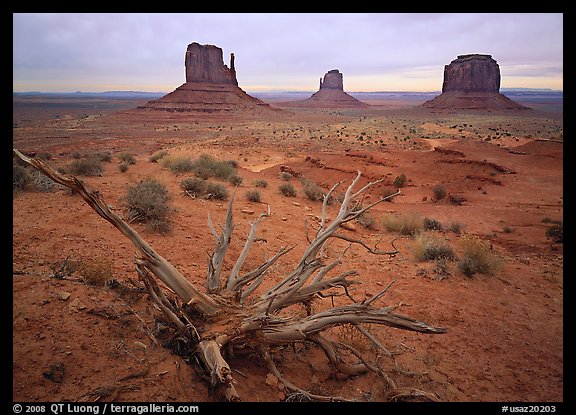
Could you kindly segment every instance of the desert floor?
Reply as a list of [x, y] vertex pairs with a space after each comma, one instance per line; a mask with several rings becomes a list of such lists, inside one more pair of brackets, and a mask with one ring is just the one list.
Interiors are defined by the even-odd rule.
[[[432, 335], [408, 332], [388, 327], [370, 327], [381, 343], [398, 354], [382, 363], [398, 386], [420, 389], [445, 402], [563, 402], [563, 246], [545, 236], [551, 220], [563, 220], [563, 112], [539, 103], [536, 109], [506, 114], [487, 112], [454, 113], [425, 111], [412, 102], [372, 102], [372, 108], [359, 110], [286, 109], [267, 117], [139, 117], [121, 111], [142, 104], [136, 101], [14, 101], [13, 146], [23, 152], [50, 155], [49, 164], [64, 168], [77, 153], [111, 152], [113, 158], [100, 176], [80, 178], [90, 189], [97, 190], [116, 211], [125, 212], [127, 188], [149, 177], [165, 183], [171, 194], [171, 232], [162, 236], [137, 223], [133, 225], [146, 241], [200, 288], [204, 286], [208, 255], [215, 245], [207, 224], [208, 212], [216, 223], [223, 222], [227, 201], [192, 199], [179, 188], [183, 177], [148, 159], [159, 151], [196, 158], [204, 152], [222, 160], [236, 160], [242, 181], [238, 189], [224, 182], [230, 192], [236, 191], [234, 210], [236, 228], [231, 247], [232, 258], [240, 252], [251, 222], [269, 206], [272, 214], [260, 225], [259, 233], [267, 242], [257, 243], [245, 267], [255, 266], [283, 246], [296, 245], [295, 249], [280, 260], [266, 278], [278, 282], [307, 247], [305, 232], [321, 214], [321, 202], [308, 200], [297, 177], [290, 180], [298, 192], [295, 198], [279, 194], [281, 166], [328, 189], [339, 180], [352, 180], [359, 169], [367, 181], [386, 176], [388, 185], [402, 173], [408, 178], [400, 196], [372, 208], [373, 228], [354, 223], [348, 234], [384, 249], [396, 235], [383, 226], [386, 216], [414, 214], [461, 228], [462, 232], [436, 232], [460, 256], [463, 238], [474, 235], [490, 243], [492, 252], [502, 260], [502, 269], [494, 275], [464, 276], [452, 260], [443, 268], [435, 261], [417, 261], [413, 252], [415, 237], [401, 236], [394, 243], [401, 253], [393, 257], [372, 255], [356, 244], [348, 248], [340, 271], [357, 270], [359, 283], [352, 292], [357, 299], [370, 298], [395, 280], [381, 302], [406, 315], [449, 330], [444, 334]], [[147, 334], [157, 329], [160, 313], [151, 305], [134, 269], [134, 246], [79, 198], [61, 188], [53, 192], [27, 191], [13, 193], [13, 369], [12, 392], [14, 401], [212, 401], [208, 387], [182, 357], [154, 344]], [[346, 379], [333, 377], [324, 354], [303, 345], [275, 350], [278, 365], [287, 379], [310, 392], [371, 401], [383, 401], [386, 390], [382, 380], [371, 374]], [[249, 355], [230, 360], [242, 400], [275, 402], [289, 397], [258, 356]], [[94, 286], [74, 274], [60, 280], [52, 275], [66, 261], [103, 259], [110, 261], [116, 285]], [[432, 187], [442, 183], [450, 194], [463, 198], [462, 204], [433, 200]], [[134, 155], [137, 162], [121, 173], [117, 156], [126, 152]], [[327, 248], [327, 258], [337, 258], [347, 246], [336, 242]], [[243, 196], [247, 190], [259, 190], [263, 202], [251, 203]], [[362, 338], [347, 338], [369, 354], [370, 345]], [[328, 297], [313, 305], [318, 310], [332, 306]], [[367, 201], [378, 199], [386, 185], [373, 190]], [[258, 179], [267, 180], [267, 188], [255, 188]], [[337, 214], [337, 203], [328, 207], [328, 216]], [[225, 269], [233, 266], [233, 259], [226, 260]], [[345, 330], [333, 335], [347, 337]]]

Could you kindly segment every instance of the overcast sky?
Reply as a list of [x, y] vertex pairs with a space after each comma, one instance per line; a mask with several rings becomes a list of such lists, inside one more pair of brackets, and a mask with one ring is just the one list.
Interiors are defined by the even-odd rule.
[[228, 66], [231, 51], [235, 54], [235, 64], [239, 86], [246, 91], [287, 90], [317, 91], [320, 77], [333, 68], [343, 73], [345, 91], [436, 91], [441, 90], [444, 66], [462, 54], [475, 53], [490, 54], [500, 65], [502, 88], [521, 87], [563, 89], [563, 15], [559, 13], [467, 13], [409, 13], [405, 14], [385, 13], [287, 13], [148, 14], [144, 13], [106, 14], [91, 13], [79, 14], [66, 13], [46, 14], [17, 13], [13, 15], [13, 91], [90, 91], [129, 90], [169, 92], [185, 82], [184, 57], [188, 43], [213, 44], [223, 49], [224, 61]]

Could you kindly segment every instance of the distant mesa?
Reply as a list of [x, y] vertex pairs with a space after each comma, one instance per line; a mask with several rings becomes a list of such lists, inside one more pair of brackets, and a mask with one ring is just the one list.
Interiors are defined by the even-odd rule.
[[260, 100], [249, 95], [238, 86], [235, 65], [235, 56], [231, 52], [230, 67], [224, 65], [222, 48], [212, 45], [201, 45], [195, 42], [188, 45], [185, 56], [185, 76], [186, 82], [170, 93], [156, 100], [151, 101], [142, 106], [138, 107], [138, 110], [151, 111], [160, 111], [178, 113], [208, 113], [216, 115], [221, 114], [229, 115], [239, 113], [243, 115], [254, 114], [259, 114], [263, 112], [275, 112], [279, 111]]
[[472, 109], [489, 110], [528, 109], [505, 96], [499, 92], [501, 78], [499, 64], [489, 55], [481, 54], [460, 55], [448, 65], [444, 66], [444, 78], [442, 88], [442, 94], [422, 104], [423, 107], [439, 109]]
[[320, 83], [319, 90], [311, 96], [305, 100], [293, 101], [285, 103], [288, 106], [308, 107], [317, 108], [362, 108], [369, 107], [369, 105], [359, 100], [344, 92], [343, 83], [343, 75], [337, 68], [329, 71], [325, 74], [324, 79], [320, 78]]

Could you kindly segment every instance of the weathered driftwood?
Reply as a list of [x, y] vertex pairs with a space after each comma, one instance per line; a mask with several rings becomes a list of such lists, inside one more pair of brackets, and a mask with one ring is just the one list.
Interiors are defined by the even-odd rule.
[[[232, 214], [233, 196], [230, 201], [224, 225], [219, 235], [209, 216], [208, 224], [216, 242], [216, 247], [209, 260], [205, 294], [199, 290], [167, 261], [149, 246], [132, 227], [108, 208], [98, 192], [91, 192], [77, 177], [57, 172], [42, 160], [28, 157], [14, 148], [14, 155], [57, 182], [74, 190], [101, 216], [113, 225], [133, 243], [139, 254], [135, 261], [137, 270], [151, 297], [175, 329], [186, 335], [194, 346], [193, 350], [210, 379], [211, 386], [227, 401], [241, 400], [234, 386], [236, 381], [222, 351], [238, 345], [259, 350], [272, 371], [289, 389], [318, 400], [344, 400], [337, 397], [321, 397], [311, 394], [285, 380], [280, 374], [271, 357], [271, 346], [299, 342], [311, 342], [321, 348], [334, 369], [348, 375], [355, 375], [369, 371], [379, 374], [395, 389], [394, 384], [377, 364], [370, 363], [350, 345], [334, 342], [321, 333], [333, 327], [351, 324], [387, 356], [391, 355], [362, 324], [375, 324], [424, 333], [444, 333], [446, 329], [431, 326], [425, 323], [394, 312], [395, 307], [378, 307], [374, 305], [390, 287], [392, 283], [376, 296], [362, 302], [354, 301], [348, 290], [349, 286], [358, 282], [348, 278], [357, 274], [353, 270], [328, 278], [329, 273], [344, 261], [342, 257], [326, 264], [321, 255], [323, 247], [330, 238], [338, 238], [353, 244], [359, 244], [373, 254], [394, 256], [398, 252], [392, 243], [392, 249], [386, 252], [370, 247], [362, 241], [337, 233], [343, 224], [355, 219], [378, 203], [398, 195], [399, 191], [364, 207], [361, 196], [370, 188], [384, 179], [368, 183], [359, 190], [354, 190], [361, 177], [360, 171], [346, 190], [337, 216], [328, 223], [326, 212], [329, 199], [341, 182], [333, 186], [324, 197], [321, 220], [314, 237], [293, 270], [274, 286], [260, 293], [258, 289], [263, 281], [267, 271], [277, 260], [290, 251], [293, 247], [283, 247], [271, 258], [249, 272], [240, 273], [256, 236], [257, 226], [270, 215], [270, 209], [260, 215], [251, 226], [243, 249], [227, 276], [223, 277], [223, 264], [234, 228]], [[350, 299], [352, 303], [313, 313], [311, 303], [318, 297], [335, 296], [335, 290], [341, 289]], [[305, 317], [299, 317], [294, 313], [279, 313], [296, 304], [304, 305], [309, 314]], [[181, 302], [169, 301], [162, 288], [155, 282], [157, 277]], [[339, 350], [346, 349], [358, 358], [356, 362], [347, 362]], [[200, 336], [196, 326], [202, 327]]]

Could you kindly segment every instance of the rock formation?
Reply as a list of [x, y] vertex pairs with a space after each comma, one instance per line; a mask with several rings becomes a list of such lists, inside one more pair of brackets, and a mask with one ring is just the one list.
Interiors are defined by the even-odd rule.
[[214, 115], [222, 114], [231, 115], [238, 114], [247, 115], [278, 111], [262, 101], [249, 95], [238, 86], [233, 52], [230, 58], [230, 67], [224, 64], [222, 48], [212, 45], [201, 45], [197, 43], [190, 43], [187, 48], [185, 56], [185, 76], [186, 82], [175, 90], [159, 99], [151, 101], [142, 106], [138, 107], [139, 111], [159, 112], [186, 113], [198, 114], [207, 113]]
[[491, 55], [479, 54], [460, 55], [448, 65], [444, 66], [444, 76], [442, 88], [442, 94], [433, 99], [422, 104], [424, 107], [440, 109], [487, 109], [525, 109], [527, 108], [513, 101], [499, 93], [501, 79], [499, 66]]
[[337, 68], [329, 71], [325, 74], [324, 79], [320, 78], [320, 86], [319, 90], [306, 100], [293, 101], [284, 103], [287, 106], [309, 107], [318, 108], [361, 108], [368, 107], [368, 104], [364, 103], [344, 92], [343, 83], [343, 75]]

